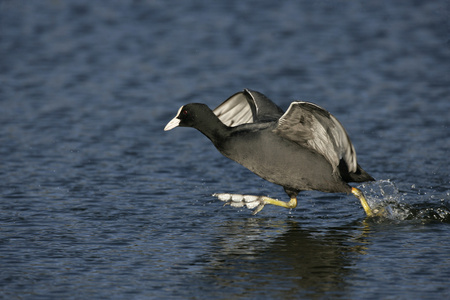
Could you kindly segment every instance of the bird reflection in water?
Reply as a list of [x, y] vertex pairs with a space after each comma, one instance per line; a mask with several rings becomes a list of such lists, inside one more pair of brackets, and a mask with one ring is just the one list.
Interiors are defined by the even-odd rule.
[[304, 229], [295, 221], [280, 221], [276, 223], [269, 220], [251, 219], [229, 221], [223, 228], [223, 235], [215, 242], [203, 274], [207, 276], [210, 286], [235, 289], [235, 297], [251, 294], [253, 296], [264, 295], [265, 286], [278, 287], [280, 297], [290, 297], [302, 295], [321, 296], [342, 295], [348, 285], [347, 280], [352, 277], [354, 261], [361, 255], [365, 254], [367, 239], [370, 230], [369, 223], [352, 224], [344, 227], [325, 231], [313, 229]]

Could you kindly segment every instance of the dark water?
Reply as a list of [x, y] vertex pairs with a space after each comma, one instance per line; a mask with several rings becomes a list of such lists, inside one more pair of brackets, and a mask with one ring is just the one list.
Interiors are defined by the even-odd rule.
[[[408, 299], [449, 297], [450, 259], [450, 94], [449, 1], [284, 1], [221, 1], [57, 1], [2, 0], [0, 10], [0, 299], [73, 299], [222, 298], [226, 299], [277, 298]], [[385, 218], [367, 219], [356, 198], [347, 195], [302, 192], [297, 210], [267, 207], [255, 217], [246, 209], [226, 207], [210, 195], [225, 192], [264, 195], [286, 199], [282, 188], [264, 181], [245, 169], [221, 156], [204, 136], [191, 129], [161, 130], [182, 104], [201, 101], [213, 107], [244, 87], [261, 91], [285, 109], [295, 99], [314, 101], [329, 110], [345, 125], [356, 148], [360, 164], [379, 181], [361, 185], [372, 205], [381, 205], [386, 211]]]

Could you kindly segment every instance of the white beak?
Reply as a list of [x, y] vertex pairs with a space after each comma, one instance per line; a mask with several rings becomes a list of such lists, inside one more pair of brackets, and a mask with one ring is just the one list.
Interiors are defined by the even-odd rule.
[[181, 120], [179, 119], [178, 118], [179, 115], [183, 107], [182, 105], [178, 111], [176, 116], [165, 126], [164, 131], [168, 131], [178, 126], [179, 126]]
[[165, 126], [164, 131], [168, 131], [178, 126], [181, 120], [176, 117], [174, 118]]

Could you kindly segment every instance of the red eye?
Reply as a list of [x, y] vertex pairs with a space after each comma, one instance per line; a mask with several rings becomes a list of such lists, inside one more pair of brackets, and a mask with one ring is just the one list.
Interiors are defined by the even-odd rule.
[[183, 110], [182, 113], [183, 115], [187, 115], [188, 113], [188, 111], [187, 110]]

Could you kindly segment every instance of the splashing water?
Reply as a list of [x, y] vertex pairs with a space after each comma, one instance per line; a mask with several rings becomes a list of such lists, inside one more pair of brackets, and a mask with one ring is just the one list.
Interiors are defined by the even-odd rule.
[[378, 180], [378, 181], [362, 184], [360, 187], [364, 194], [369, 205], [375, 212], [380, 220], [385, 219], [398, 221], [409, 220], [416, 220], [424, 222], [437, 221], [439, 222], [450, 223], [450, 207], [442, 201], [443, 202], [436, 203], [435, 199], [429, 199], [434, 201], [412, 204], [407, 204], [405, 198], [406, 193], [401, 193], [393, 182], [389, 180]]

